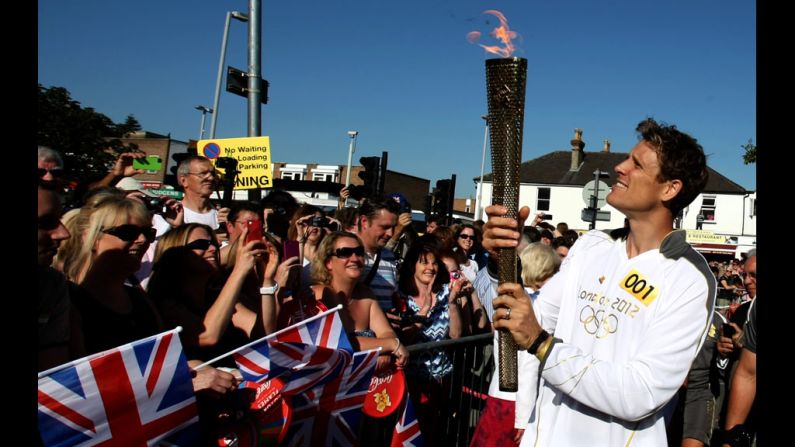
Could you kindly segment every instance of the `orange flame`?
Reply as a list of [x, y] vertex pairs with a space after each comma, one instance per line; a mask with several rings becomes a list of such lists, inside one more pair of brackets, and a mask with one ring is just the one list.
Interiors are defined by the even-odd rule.
[[[504, 57], [511, 57], [515, 49], [510, 39], [516, 38], [518, 34], [510, 29], [508, 25], [507, 20], [501, 12], [496, 10], [487, 10], [483, 13], [493, 15], [499, 19], [500, 26], [495, 28], [490, 34], [493, 37], [501, 41], [506, 46], [490, 46], [478, 44], [487, 51], [494, 54], [498, 54]], [[474, 31], [467, 34], [467, 40], [473, 43], [480, 37], [480, 32]]]

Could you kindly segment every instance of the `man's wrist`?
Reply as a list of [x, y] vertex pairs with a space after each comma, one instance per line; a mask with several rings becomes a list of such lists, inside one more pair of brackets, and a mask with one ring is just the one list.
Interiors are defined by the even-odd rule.
[[549, 333], [542, 329], [541, 331], [527, 349], [528, 354], [536, 355], [538, 351], [541, 346], [549, 337]]

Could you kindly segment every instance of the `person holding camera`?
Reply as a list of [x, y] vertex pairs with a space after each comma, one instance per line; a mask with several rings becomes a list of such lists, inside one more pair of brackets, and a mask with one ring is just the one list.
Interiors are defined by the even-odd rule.
[[398, 266], [411, 244], [417, 237], [416, 231], [412, 225], [412, 209], [410, 204], [404, 195], [398, 192], [388, 195], [391, 199], [398, 203], [399, 211], [397, 222], [392, 236], [385, 246], [387, 249], [392, 250], [395, 255], [398, 262]]

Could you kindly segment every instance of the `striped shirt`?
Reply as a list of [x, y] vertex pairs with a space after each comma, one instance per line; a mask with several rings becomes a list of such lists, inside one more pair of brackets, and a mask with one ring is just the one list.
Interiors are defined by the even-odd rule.
[[[393, 295], [397, 290], [397, 277], [396, 258], [394, 254], [391, 250], [384, 248], [380, 249], [381, 256], [376, 273], [368, 285], [373, 291], [381, 309], [385, 312], [393, 308]], [[366, 263], [361, 278], [361, 282], [367, 279], [375, 261], [376, 257], [366, 253]]]

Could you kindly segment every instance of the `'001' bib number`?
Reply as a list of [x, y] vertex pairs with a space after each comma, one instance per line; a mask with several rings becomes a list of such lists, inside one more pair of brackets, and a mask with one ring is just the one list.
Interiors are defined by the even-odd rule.
[[651, 284], [639, 271], [633, 269], [621, 280], [620, 287], [626, 291], [646, 306], [650, 305], [655, 300], [659, 293], [659, 288]]

